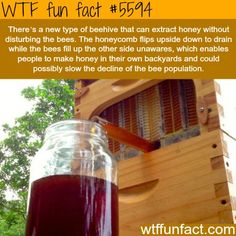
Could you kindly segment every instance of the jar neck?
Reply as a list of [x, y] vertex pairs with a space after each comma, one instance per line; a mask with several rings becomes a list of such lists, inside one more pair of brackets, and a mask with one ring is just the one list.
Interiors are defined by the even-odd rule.
[[46, 132], [44, 141], [46, 142], [54, 138], [65, 136], [74, 136], [78, 137], [78, 141], [89, 142], [93, 143], [94, 144], [99, 144], [106, 147], [108, 146], [108, 140], [105, 132], [101, 125], [97, 123], [91, 121], [85, 120], [73, 119], [71, 120], [67, 120], [58, 122], [50, 126], [46, 129]]

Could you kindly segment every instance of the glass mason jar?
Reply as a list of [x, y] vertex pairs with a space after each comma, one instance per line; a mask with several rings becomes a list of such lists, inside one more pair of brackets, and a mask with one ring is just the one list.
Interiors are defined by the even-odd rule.
[[117, 164], [108, 149], [108, 142], [105, 132], [99, 124], [90, 121], [80, 120], [66, 120], [54, 124], [47, 128], [44, 143], [42, 147], [33, 159], [30, 172], [30, 184], [27, 217], [26, 236], [118, 236], [118, 198], [117, 175]]

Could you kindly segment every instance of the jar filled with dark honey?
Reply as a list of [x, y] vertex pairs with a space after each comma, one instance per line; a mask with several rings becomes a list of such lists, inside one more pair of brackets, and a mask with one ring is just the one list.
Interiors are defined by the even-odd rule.
[[94, 122], [83, 120], [66, 120], [51, 125], [46, 131], [44, 143], [42, 147], [32, 161], [30, 175], [30, 184], [27, 217], [26, 236], [118, 236], [118, 198], [117, 175], [117, 164], [108, 149], [108, 144], [107, 137], [102, 127], [98, 124]]

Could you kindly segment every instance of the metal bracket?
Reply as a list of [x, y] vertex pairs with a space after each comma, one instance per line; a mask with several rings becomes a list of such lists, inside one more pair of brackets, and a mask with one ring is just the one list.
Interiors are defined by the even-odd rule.
[[105, 119], [98, 116], [93, 116], [90, 120], [94, 122], [96, 122], [102, 125], [111, 124], [111, 122], [110, 122]]
[[207, 103], [204, 98], [200, 97], [198, 97], [197, 102], [197, 112], [198, 118], [201, 124], [206, 125], [208, 121], [209, 111]]

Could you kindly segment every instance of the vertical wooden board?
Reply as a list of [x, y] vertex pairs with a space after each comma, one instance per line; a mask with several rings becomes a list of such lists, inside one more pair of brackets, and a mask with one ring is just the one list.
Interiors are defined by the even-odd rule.
[[204, 99], [207, 105], [209, 110], [209, 114], [208, 115], [209, 117], [208, 122], [206, 125], [202, 124], [200, 124], [201, 129], [201, 133], [208, 132], [210, 132], [214, 130], [219, 129], [220, 125], [219, 114], [217, 106], [216, 97], [215, 84], [214, 80], [203, 81], [199, 80], [194, 80], [196, 91], [197, 100], [198, 99]]
[[165, 81], [161, 83], [160, 84], [160, 95], [162, 107], [163, 111], [162, 110], [163, 115], [164, 129], [164, 133], [167, 134], [172, 133], [174, 130], [173, 118], [172, 103], [171, 92], [171, 88], [170, 81]]
[[207, 127], [208, 132], [210, 132], [214, 130], [216, 130], [220, 128], [220, 122], [218, 114], [217, 115], [212, 117], [212, 116], [208, 118]]
[[194, 82], [197, 94], [197, 98], [199, 96], [204, 96], [211, 93], [215, 91], [214, 82], [214, 80], [208, 80], [208, 83], [204, 83], [204, 84], [202, 83], [204, 80], [195, 79]]
[[224, 155], [227, 157], [226, 160], [226, 168], [232, 171], [232, 177], [235, 188], [235, 192], [234, 194], [236, 197], [236, 140], [223, 131], [222, 130], [221, 135], [223, 151]]
[[[193, 126], [198, 124], [199, 123], [198, 120], [196, 108], [196, 104], [197, 100], [196, 95], [196, 89], [193, 81], [191, 80], [187, 81], [183, 80], [185, 81], [181, 81], [181, 83], [184, 89], [185, 98], [183, 102], [185, 103], [186, 108], [187, 112], [187, 116], [188, 126]], [[194, 96], [194, 100], [193, 98]]]
[[217, 100], [218, 108], [220, 116], [221, 129], [223, 130], [233, 137], [236, 138], [236, 105], [234, 101], [236, 100], [236, 80], [217, 80], [215, 84], [215, 88], [217, 92]]
[[216, 103], [216, 92], [214, 91], [211, 92], [203, 96], [208, 105], [211, 105]]
[[[231, 198], [231, 204], [234, 211], [236, 210], [236, 140], [232, 137], [231, 137], [223, 131], [222, 133], [221, 131], [221, 136], [223, 148], [224, 155], [226, 156], [225, 158], [225, 162], [227, 177], [229, 184], [229, 191]], [[234, 221], [236, 221], [235, 215], [234, 217]]]
[[171, 82], [171, 93], [172, 97], [173, 113], [173, 120], [174, 130], [175, 132], [182, 129], [181, 109], [180, 96], [180, 82], [178, 80], [174, 80], [172, 81]]

